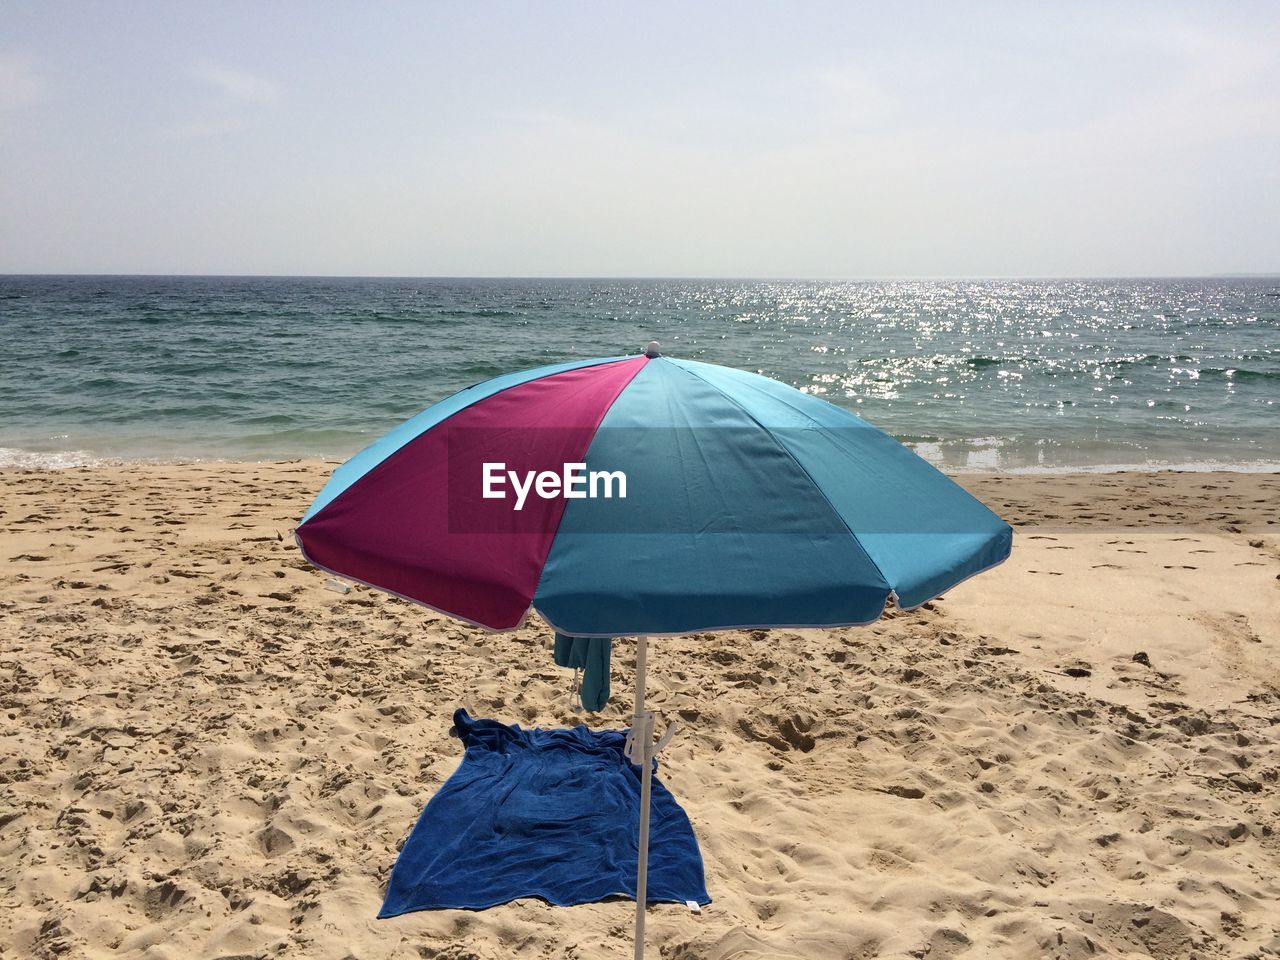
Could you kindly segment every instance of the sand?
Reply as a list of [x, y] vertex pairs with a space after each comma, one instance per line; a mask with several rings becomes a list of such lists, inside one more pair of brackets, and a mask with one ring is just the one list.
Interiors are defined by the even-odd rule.
[[[687, 809], [702, 845], [713, 903], [699, 917], [676, 905], [650, 909], [650, 956], [657, 958], [1280, 957], [1280, 475], [1187, 474], [966, 477], [962, 481], [1018, 527], [1012, 560], [928, 606], [860, 629], [731, 633], [653, 642], [652, 698], [686, 727], [662, 756], [661, 775]], [[628, 958], [633, 905], [624, 901], [564, 909], [526, 901], [477, 913], [448, 911], [374, 920], [397, 849], [424, 804], [460, 761], [448, 721], [455, 706], [504, 721], [549, 726], [575, 724], [567, 674], [553, 667], [541, 624], [493, 637], [364, 588], [340, 596], [302, 561], [288, 534], [331, 464], [127, 466], [0, 475], [0, 957], [198, 958]], [[633, 679], [633, 647], [620, 641], [614, 660], [614, 700], [594, 725], [625, 725]]]

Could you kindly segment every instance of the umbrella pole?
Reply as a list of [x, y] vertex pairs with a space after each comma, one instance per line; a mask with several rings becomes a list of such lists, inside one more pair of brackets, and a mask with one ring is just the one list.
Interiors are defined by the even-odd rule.
[[641, 635], [637, 638], [636, 683], [636, 697], [633, 727], [641, 747], [641, 789], [639, 819], [638, 866], [636, 889], [635, 960], [643, 960], [647, 898], [648, 849], [651, 800], [652, 761], [652, 728], [649, 716], [644, 706], [646, 690], [647, 652], [647, 637]]

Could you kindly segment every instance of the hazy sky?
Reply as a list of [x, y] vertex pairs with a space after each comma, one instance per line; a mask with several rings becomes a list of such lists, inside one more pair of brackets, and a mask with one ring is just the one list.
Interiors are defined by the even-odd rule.
[[419, 275], [876, 276], [1157, 275], [1280, 270], [1280, 3], [873, 4], [784, 2], [260, 3], [0, 3], [0, 272], [222, 273]]

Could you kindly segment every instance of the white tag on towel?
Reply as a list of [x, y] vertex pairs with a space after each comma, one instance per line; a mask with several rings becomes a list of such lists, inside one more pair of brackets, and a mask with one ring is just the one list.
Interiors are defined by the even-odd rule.
[[687, 900], [686, 904], [690, 911], [695, 914], [701, 914], [701, 908], [697, 902], [692, 900]]

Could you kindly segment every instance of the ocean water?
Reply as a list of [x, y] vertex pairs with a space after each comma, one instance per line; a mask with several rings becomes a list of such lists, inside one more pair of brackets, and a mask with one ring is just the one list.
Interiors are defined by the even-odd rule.
[[755, 370], [849, 408], [948, 470], [1073, 470], [1173, 467], [1275, 468], [1280, 462], [1280, 281], [1269, 279], [886, 281], [540, 280], [123, 277], [9, 277], [0, 277], [0, 466], [69, 466], [124, 459], [265, 459], [349, 455], [395, 424], [462, 387], [504, 372], [574, 358], [633, 353], [652, 338], [669, 354]]

